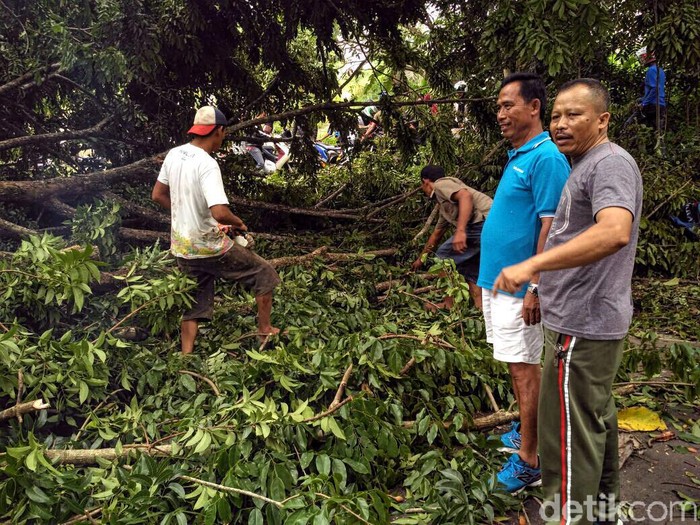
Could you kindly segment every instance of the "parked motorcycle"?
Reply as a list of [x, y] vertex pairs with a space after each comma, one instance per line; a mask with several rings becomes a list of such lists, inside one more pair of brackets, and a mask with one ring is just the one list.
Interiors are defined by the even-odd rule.
[[[267, 173], [271, 173], [280, 169], [286, 164], [289, 159], [289, 146], [285, 143], [269, 141], [267, 142], [245, 142], [245, 148], [256, 163], [257, 168]], [[267, 138], [273, 138], [272, 136], [258, 131], [256, 138], [264, 139]]]

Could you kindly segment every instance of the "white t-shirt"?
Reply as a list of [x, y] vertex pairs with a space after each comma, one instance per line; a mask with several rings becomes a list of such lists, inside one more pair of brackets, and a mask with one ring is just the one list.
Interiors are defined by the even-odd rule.
[[209, 207], [216, 205], [228, 205], [228, 201], [224, 188], [221, 173], [217, 162], [204, 150], [191, 144], [186, 144], [171, 150], [167, 155], [161, 168], [158, 181], [169, 186], [171, 203], [171, 253], [176, 256], [189, 259], [217, 256], [223, 254], [233, 246], [233, 240], [218, 229], [218, 222], [212, 217]]

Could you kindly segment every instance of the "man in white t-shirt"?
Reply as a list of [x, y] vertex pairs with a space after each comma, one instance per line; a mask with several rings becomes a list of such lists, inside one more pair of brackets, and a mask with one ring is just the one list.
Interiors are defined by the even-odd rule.
[[258, 330], [260, 338], [279, 333], [279, 329], [272, 326], [270, 319], [273, 289], [280, 283], [279, 276], [269, 263], [248, 249], [236, 244], [225, 233], [231, 229], [246, 232], [248, 226], [229, 209], [218, 162], [210, 155], [221, 147], [228, 121], [221, 111], [211, 106], [204, 106], [197, 111], [193, 125], [188, 132], [191, 141], [172, 150], [167, 154], [152, 192], [152, 199], [171, 212], [171, 250], [181, 270], [197, 279], [198, 284], [194, 304], [182, 317], [182, 353], [192, 353], [200, 321], [209, 321], [213, 316], [214, 284], [216, 277], [240, 282], [254, 291], [258, 310]]

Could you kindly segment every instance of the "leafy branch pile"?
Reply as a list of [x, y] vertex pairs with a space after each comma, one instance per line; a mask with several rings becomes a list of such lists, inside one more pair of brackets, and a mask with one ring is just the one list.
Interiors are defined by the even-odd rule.
[[[507, 408], [509, 385], [505, 368], [490, 358], [479, 313], [467, 306], [468, 288], [448, 264], [436, 264], [431, 271], [448, 273], [434, 280], [436, 294], [450, 292], [458, 305], [450, 315], [425, 313], [420, 288], [426, 284], [382, 259], [360, 253], [349, 262], [316, 260], [281, 270], [283, 284], [276, 296], [272, 319], [290, 332], [262, 348], [255, 334], [254, 298], [233, 285], [220, 286], [215, 320], [203, 330], [193, 357], [181, 357], [176, 327], [193, 282], [175, 271], [168, 255], [157, 247], [136, 253], [107, 282], [89, 248], [64, 248], [59, 239], [47, 236], [27, 241], [0, 266], [1, 318], [15, 320], [0, 327], [0, 406], [9, 408], [41, 398], [51, 408], [19, 415], [1, 413], [0, 514], [3, 523], [53, 522], [74, 523], [98, 518], [109, 523], [389, 523], [478, 523], [503, 514], [518, 501], [495, 490], [493, 475], [501, 460], [482, 428], [513, 419], [505, 410], [495, 418], [483, 417], [495, 403]], [[698, 356], [692, 354], [678, 366], [689, 372]], [[377, 287], [392, 278], [398, 282]]]

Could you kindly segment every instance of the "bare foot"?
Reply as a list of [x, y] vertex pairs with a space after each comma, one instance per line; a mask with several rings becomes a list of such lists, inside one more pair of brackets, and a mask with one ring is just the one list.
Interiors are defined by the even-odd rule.
[[286, 330], [282, 331], [278, 328], [270, 326], [269, 328], [259, 330], [257, 335], [258, 339], [261, 344], [261, 348], [264, 349], [269, 341], [274, 337], [278, 335], [287, 335], [288, 331]]
[[270, 326], [270, 327], [263, 328], [259, 328], [258, 333], [258, 337], [264, 337], [277, 335], [281, 332], [280, 328]]

